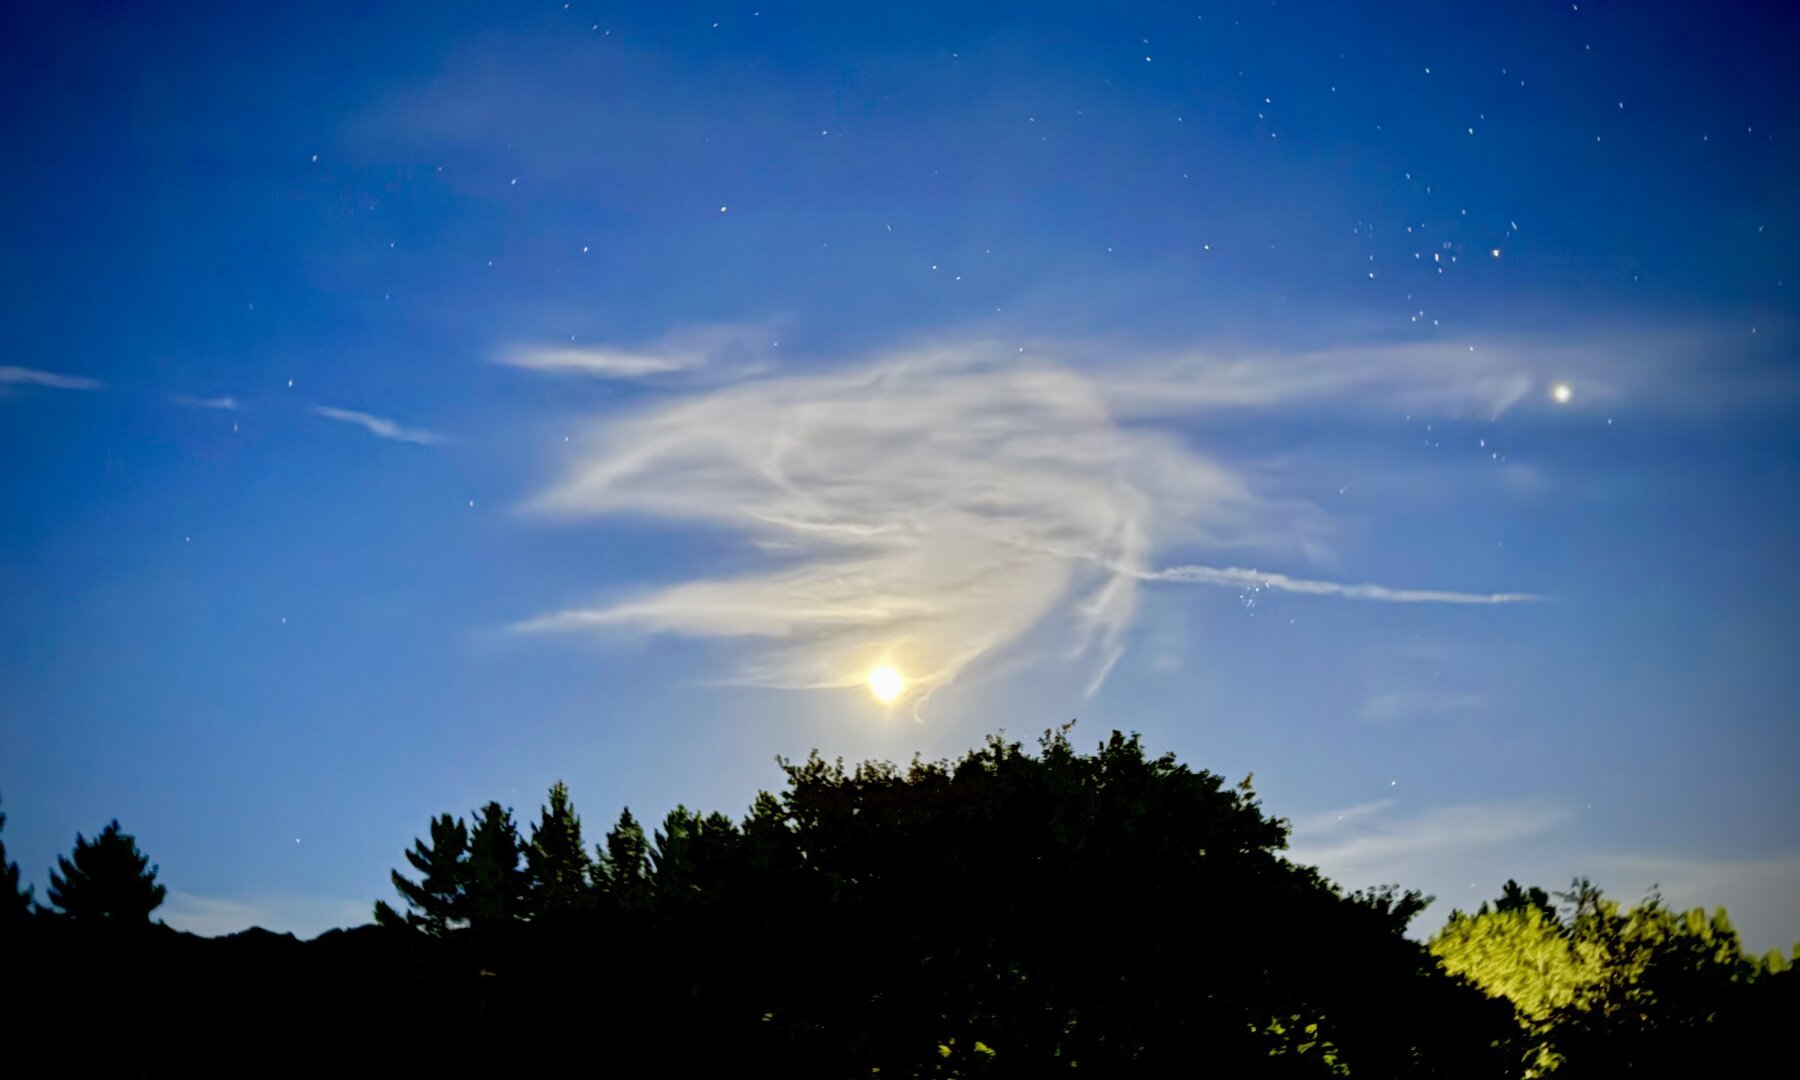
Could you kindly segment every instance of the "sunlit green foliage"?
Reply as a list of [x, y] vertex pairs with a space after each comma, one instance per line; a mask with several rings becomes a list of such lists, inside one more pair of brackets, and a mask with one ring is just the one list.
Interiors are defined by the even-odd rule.
[[1585, 880], [1578, 880], [1562, 897], [1568, 908], [1559, 916], [1540, 889], [1535, 902], [1522, 902], [1513, 882], [1499, 904], [1470, 915], [1457, 912], [1430, 941], [1430, 949], [1447, 970], [1510, 1002], [1530, 1039], [1529, 1074], [1589, 1075], [1642, 1059], [1645, 1065], [1677, 1055], [1692, 1055], [1712, 1040], [1717, 1024], [1742, 1010], [1750, 982], [1779, 968], [1747, 958], [1724, 910], [1672, 911], [1655, 894], [1628, 910]]
[[1334, 1076], [1351, 1076], [1349, 1068], [1342, 1060], [1338, 1049], [1328, 1037], [1319, 1019], [1308, 1020], [1304, 1015], [1294, 1014], [1284, 1018], [1272, 1019], [1258, 1034], [1270, 1044], [1269, 1055], [1275, 1058], [1297, 1058], [1322, 1065], [1326, 1074]]
[[1598, 943], [1573, 939], [1553, 913], [1535, 905], [1507, 906], [1488, 911], [1485, 907], [1473, 916], [1456, 911], [1428, 945], [1448, 972], [1468, 979], [1488, 993], [1509, 1000], [1517, 1010], [1519, 1021], [1531, 1038], [1531, 1059], [1534, 1072], [1548, 1071], [1557, 1059], [1548, 1037], [1562, 1011], [1587, 998], [1603, 980], [1605, 957]]

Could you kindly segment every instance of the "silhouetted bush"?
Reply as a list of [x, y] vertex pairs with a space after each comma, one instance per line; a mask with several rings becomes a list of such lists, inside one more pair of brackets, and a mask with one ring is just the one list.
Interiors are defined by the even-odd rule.
[[1583, 883], [1560, 911], [1543, 891], [1509, 885], [1496, 905], [1453, 917], [1427, 948], [1402, 933], [1427, 901], [1394, 887], [1347, 895], [1312, 870], [1283, 859], [1286, 823], [1266, 816], [1250, 788], [1144, 753], [1137, 739], [1115, 733], [1090, 755], [1075, 751], [1064, 731], [1046, 733], [1036, 754], [997, 738], [953, 762], [845, 766], [816, 757], [783, 763], [785, 790], [759, 794], [742, 822], [676, 807], [648, 837], [628, 810], [589, 856], [568, 793], [559, 783], [524, 843], [508, 810], [491, 802], [466, 823], [443, 814], [406, 856], [421, 880], [393, 875], [409, 912], [378, 904], [378, 924], [305, 941], [260, 930], [205, 940], [141, 920], [38, 920], [9, 950], [11, 985], [32, 988], [18, 1010], [25, 1038], [80, 1049], [81, 1072], [96, 1075], [518, 1074], [567, 1069], [604, 1076], [959, 1077], [1521, 1077], [1557, 1066], [1558, 1076], [1746, 1075], [1748, 1057], [1795, 1015], [1795, 977], [1778, 962], [1748, 962], [1724, 919], [1674, 915], [1653, 901], [1625, 913]]

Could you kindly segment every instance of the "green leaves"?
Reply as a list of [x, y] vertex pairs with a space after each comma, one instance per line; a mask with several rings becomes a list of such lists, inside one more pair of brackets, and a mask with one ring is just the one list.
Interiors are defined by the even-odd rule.
[[1533, 1049], [1531, 1072], [1570, 1075], [1626, 1067], [1632, 1061], [1663, 1068], [1674, 1054], [1690, 1054], [1717, 1020], [1743, 1006], [1751, 981], [1777, 972], [1747, 958], [1724, 910], [1675, 912], [1654, 895], [1627, 911], [1583, 878], [1561, 896], [1569, 906], [1566, 915], [1553, 909], [1543, 889], [1520, 890], [1513, 881], [1492, 908], [1485, 904], [1475, 915], [1456, 914], [1430, 941], [1430, 949], [1446, 970], [1511, 1003]]

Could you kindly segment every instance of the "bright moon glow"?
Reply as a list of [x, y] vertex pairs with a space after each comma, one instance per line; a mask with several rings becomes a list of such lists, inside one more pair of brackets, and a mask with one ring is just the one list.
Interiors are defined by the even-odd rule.
[[891, 704], [899, 698], [905, 689], [905, 680], [897, 669], [887, 664], [881, 664], [871, 670], [868, 676], [868, 685], [871, 693], [876, 699], [884, 704]]
[[1572, 389], [1567, 383], [1557, 383], [1552, 390], [1552, 396], [1555, 401], [1560, 404], [1566, 404], [1572, 399]]

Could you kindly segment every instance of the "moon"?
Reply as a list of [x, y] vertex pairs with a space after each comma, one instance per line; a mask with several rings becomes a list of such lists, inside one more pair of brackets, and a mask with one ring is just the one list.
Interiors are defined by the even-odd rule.
[[1558, 404], [1568, 404], [1572, 398], [1572, 389], [1568, 383], [1557, 383], [1552, 388], [1551, 395]]
[[884, 704], [893, 704], [905, 692], [905, 679], [897, 669], [889, 664], [883, 663], [870, 670], [867, 679], [869, 691], [876, 700]]

